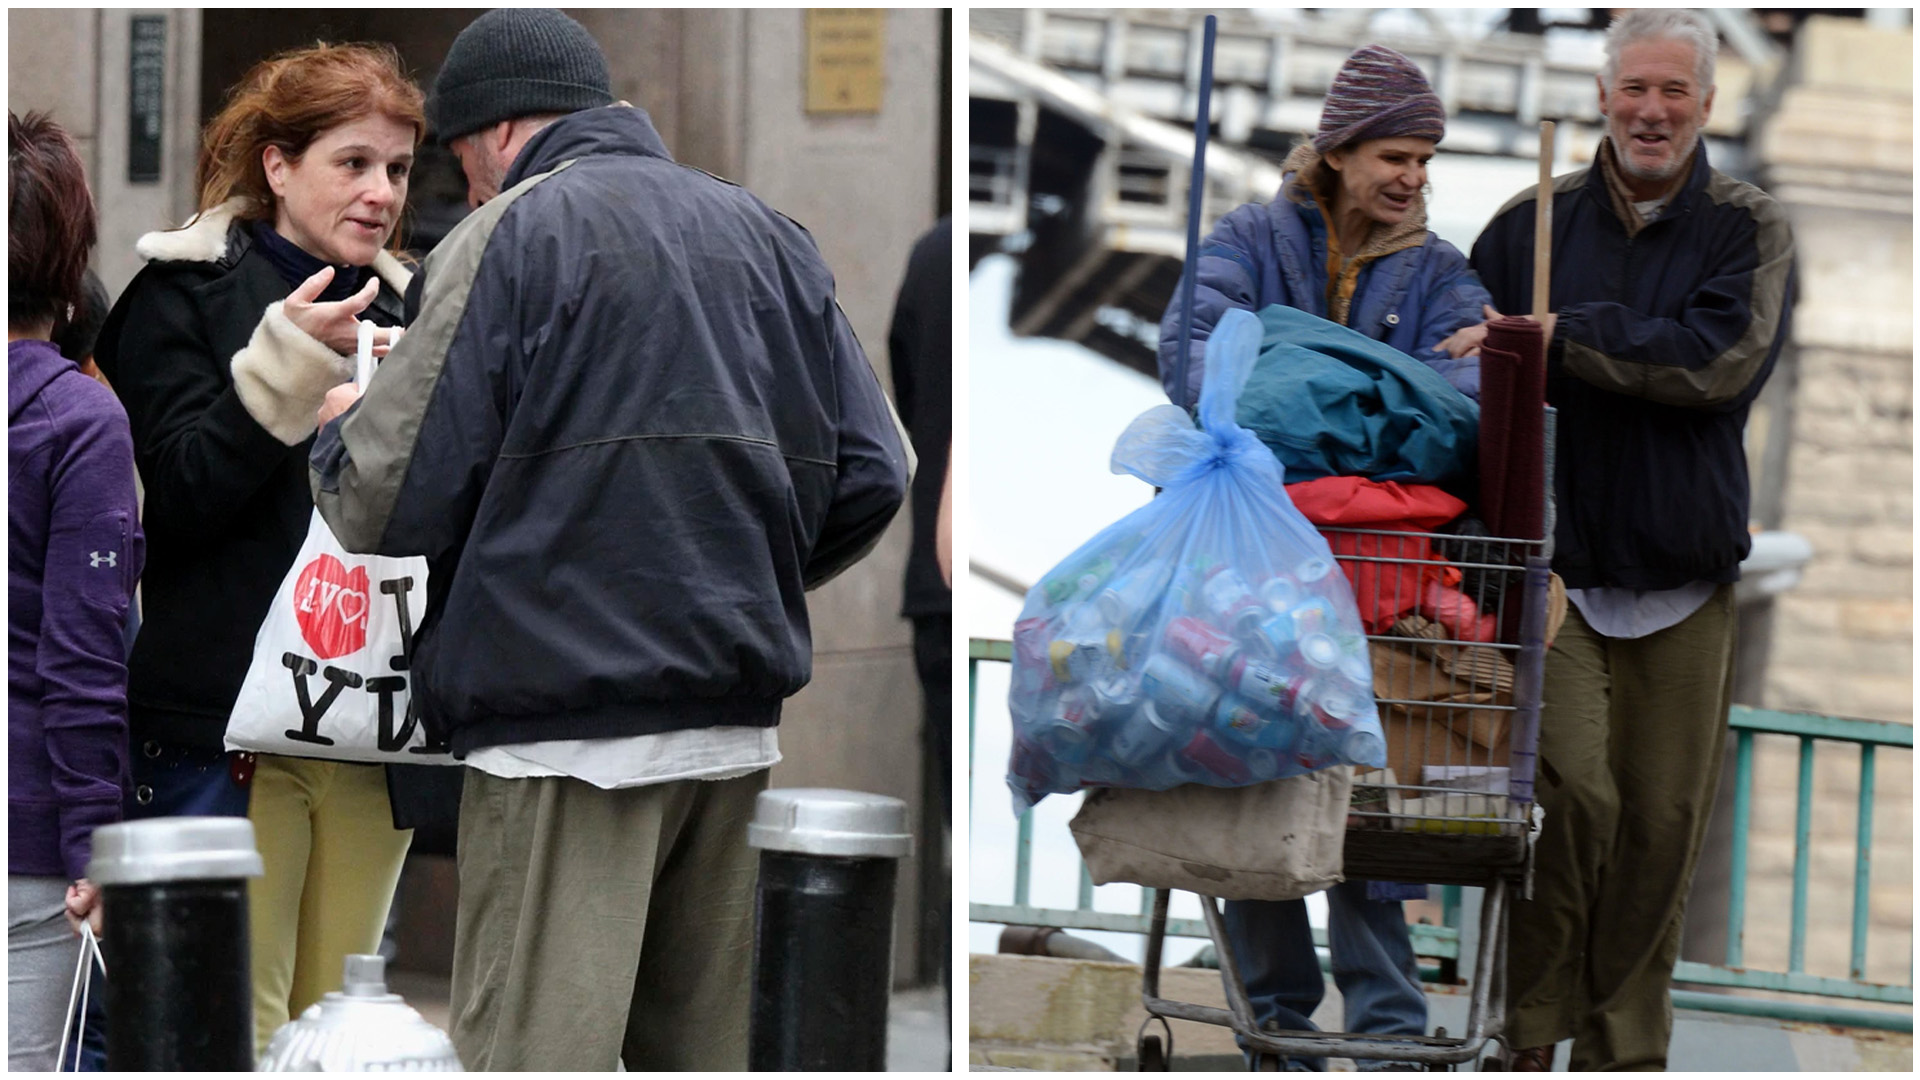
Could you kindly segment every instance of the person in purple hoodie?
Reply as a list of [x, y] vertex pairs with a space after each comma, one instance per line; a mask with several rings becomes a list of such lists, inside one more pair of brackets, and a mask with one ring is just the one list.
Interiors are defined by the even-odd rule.
[[82, 299], [82, 280], [96, 233], [96, 216], [81, 164], [68, 134], [44, 115], [9, 113], [9, 155], [8, 794], [8, 1069], [42, 1071], [53, 1069], [77, 956], [77, 919], [99, 920], [98, 891], [84, 878], [93, 829], [119, 820], [128, 771], [124, 621], [144, 557], [129, 421], [113, 393], [83, 373], [48, 341], [53, 328]]

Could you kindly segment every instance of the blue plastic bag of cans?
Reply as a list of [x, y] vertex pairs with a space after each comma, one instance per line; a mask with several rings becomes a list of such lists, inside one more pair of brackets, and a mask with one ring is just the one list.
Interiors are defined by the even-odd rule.
[[1385, 766], [1386, 748], [1373, 697], [1368, 647], [1349, 585], [1321, 535], [1293, 506], [1284, 489], [1284, 468], [1260, 439], [1234, 423], [1235, 404], [1259, 352], [1263, 326], [1251, 313], [1235, 310], [1223, 317], [1208, 344], [1198, 426], [1176, 405], [1159, 406], [1137, 417], [1116, 443], [1111, 466], [1164, 489], [1153, 501], [1096, 535], [1032, 587], [1015, 628], [1011, 709], [1015, 734], [1007, 778], [1019, 813], [1048, 795], [1097, 785], [1162, 790], [1189, 783], [1237, 787], [1339, 765]]

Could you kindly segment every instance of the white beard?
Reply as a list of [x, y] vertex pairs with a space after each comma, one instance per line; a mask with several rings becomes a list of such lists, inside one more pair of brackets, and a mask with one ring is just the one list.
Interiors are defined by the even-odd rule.
[[1664, 166], [1649, 168], [1639, 165], [1631, 154], [1617, 147], [1615, 157], [1622, 170], [1634, 179], [1653, 182], [1670, 180], [1691, 157], [1702, 136], [1696, 131], [1694, 142], [1683, 152], [1676, 152]]

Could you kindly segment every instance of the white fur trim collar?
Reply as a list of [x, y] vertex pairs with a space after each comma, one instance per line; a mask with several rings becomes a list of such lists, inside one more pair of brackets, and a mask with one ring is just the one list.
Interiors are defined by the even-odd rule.
[[[226, 255], [229, 229], [245, 203], [243, 198], [235, 197], [209, 210], [195, 215], [179, 229], [154, 231], [143, 235], [136, 244], [136, 253], [148, 261], [216, 262]], [[372, 268], [379, 277], [398, 293], [404, 294], [413, 273], [388, 251], [383, 250], [375, 258]]]

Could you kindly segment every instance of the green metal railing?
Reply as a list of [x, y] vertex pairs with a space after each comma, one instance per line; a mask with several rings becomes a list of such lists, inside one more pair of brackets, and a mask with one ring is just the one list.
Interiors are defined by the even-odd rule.
[[[1737, 743], [1726, 964], [1717, 966], [1682, 960], [1675, 967], [1674, 982], [1790, 993], [1847, 1001], [1909, 1006], [1905, 1012], [1849, 1008], [1837, 1003], [1746, 998], [1688, 990], [1671, 991], [1675, 1007], [1772, 1018], [1911, 1032], [1912, 985], [1873, 983], [1865, 980], [1876, 756], [1878, 748], [1912, 751], [1912, 728], [1904, 724], [1758, 709], [1735, 704], [1728, 719]], [[1756, 735], [1796, 736], [1800, 742], [1789, 954], [1786, 972], [1755, 970], [1744, 966], [1748, 847], [1750, 838], [1754, 740]], [[1850, 743], [1859, 746], [1860, 762], [1849, 976], [1845, 979], [1808, 974], [1805, 968], [1815, 741]], [[970, 903], [970, 921], [1145, 934], [1152, 892], [1142, 888], [1139, 914], [1093, 911], [1093, 886], [1084, 864], [1080, 865], [1077, 903], [1074, 909], [1042, 908], [1031, 904], [1033, 824], [1031, 811], [1018, 819], [1013, 904]], [[1442, 889], [1443, 926], [1410, 925], [1416, 954], [1442, 961], [1443, 968], [1423, 971], [1430, 980], [1451, 969], [1460, 954], [1460, 887]], [[1010, 641], [974, 638], [969, 645], [969, 759], [970, 791], [979, 662], [1012, 661]], [[1168, 919], [1168, 935], [1207, 939], [1207, 928], [1199, 919]], [[1314, 929], [1316, 945], [1327, 945], [1324, 930]]]

